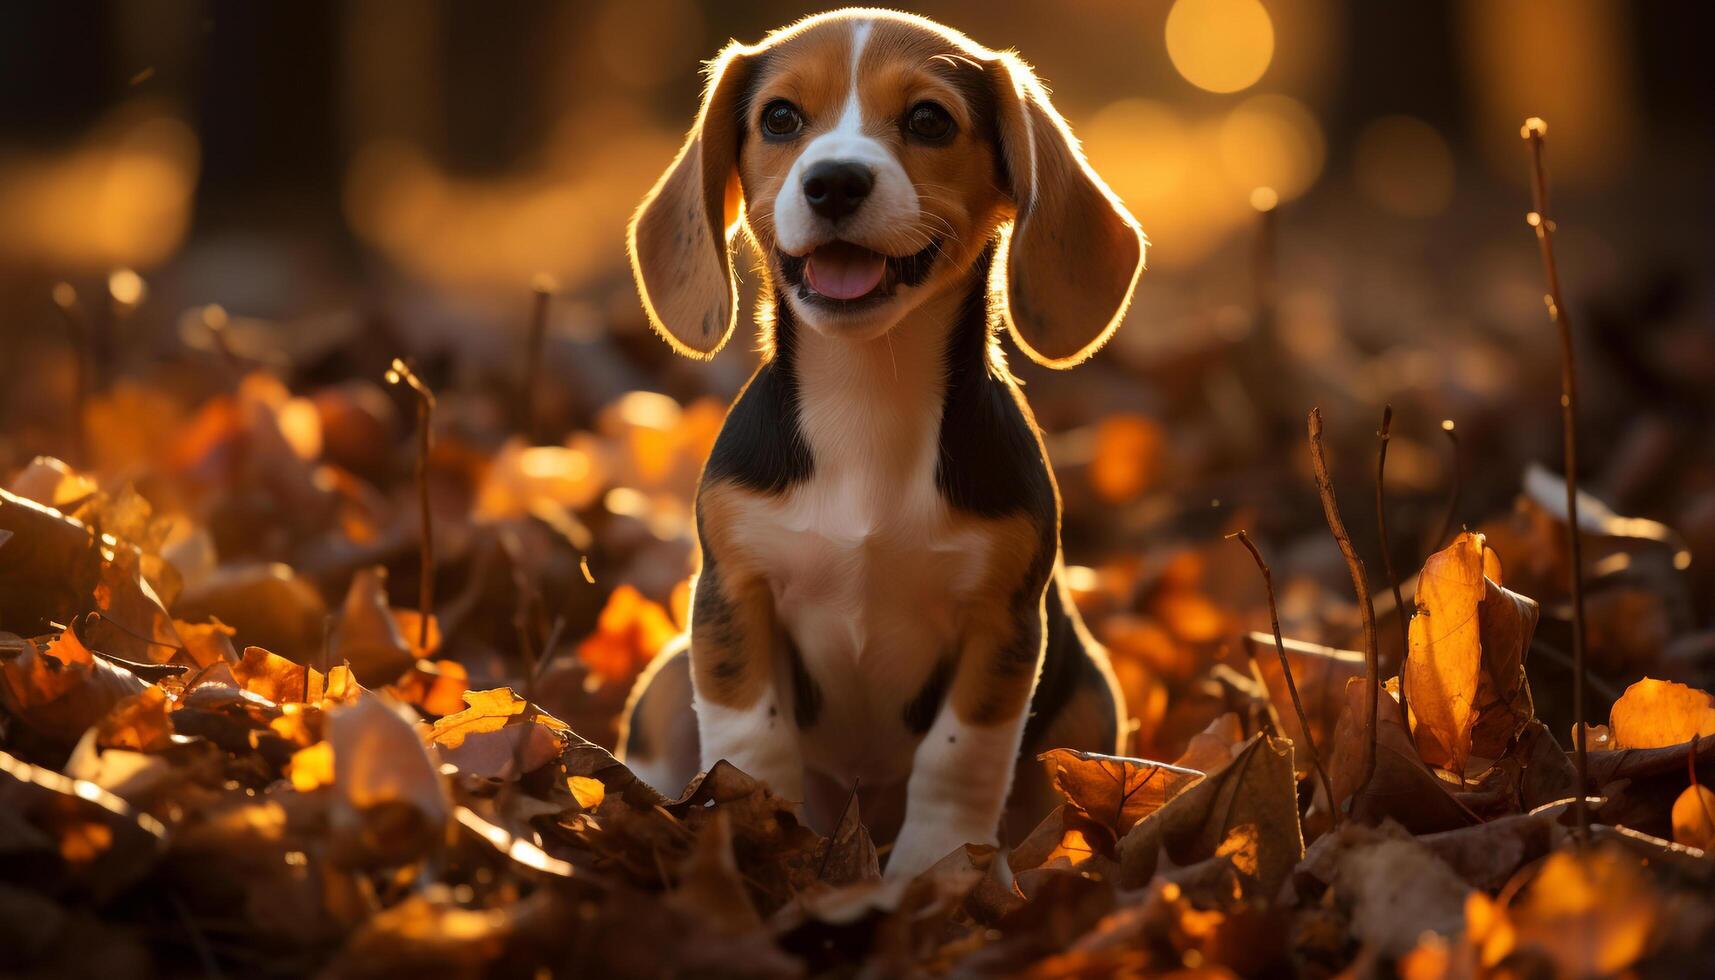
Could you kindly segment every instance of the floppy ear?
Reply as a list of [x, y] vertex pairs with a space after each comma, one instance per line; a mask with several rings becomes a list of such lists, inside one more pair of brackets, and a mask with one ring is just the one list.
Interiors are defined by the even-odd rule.
[[1004, 299], [1003, 314], [1017, 344], [1034, 360], [1052, 368], [1067, 368], [1084, 360], [1108, 340], [1121, 322], [1144, 264], [1146, 240], [1132, 216], [1085, 160], [1076, 140], [1027, 65], [1008, 51], [989, 65], [994, 78], [999, 139], [1017, 213], [1006, 235], [994, 270], [1005, 278], [993, 286]]
[[638, 290], [652, 327], [679, 353], [698, 359], [711, 358], [729, 339], [737, 318], [738, 296], [729, 248], [742, 206], [737, 167], [743, 127], [740, 102], [750, 74], [750, 60], [735, 43], [710, 64], [702, 107], [682, 149], [642, 202], [628, 229], [628, 250]]

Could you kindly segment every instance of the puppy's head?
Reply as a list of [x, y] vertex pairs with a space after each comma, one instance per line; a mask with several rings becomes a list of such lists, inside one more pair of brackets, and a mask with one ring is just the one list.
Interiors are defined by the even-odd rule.
[[1058, 368], [1075, 364], [1103, 344], [1122, 318], [1143, 265], [1145, 241], [1134, 220], [1094, 172], [1029, 67], [1010, 53], [992, 51], [926, 19], [879, 10], [847, 10], [810, 18], [750, 46], [732, 44], [712, 63], [701, 112], [681, 152], [644, 200], [630, 227], [628, 241], [635, 276], [652, 324], [680, 353], [707, 358], [723, 346], [735, 326], [738, 302], [730, 252], [731, 236], [744, 227], [797, 320], [827, 335], [861, 339], [880, 336], [931, 294], [966, 280], [982, 250], [1001, 236], [990, 285], [1017, 343], [1035, 360]]

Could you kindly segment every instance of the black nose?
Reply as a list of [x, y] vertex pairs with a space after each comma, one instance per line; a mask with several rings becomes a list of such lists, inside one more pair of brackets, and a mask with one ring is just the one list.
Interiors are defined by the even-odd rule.
[[803, 193], [808, 204], [816, 213], [831, 221], [836, 221], [856, 210], [871, 192], [874, 182], [873, 172], [865, 165], [850, 162], [824, 161], [810, 167], [803, 180]]

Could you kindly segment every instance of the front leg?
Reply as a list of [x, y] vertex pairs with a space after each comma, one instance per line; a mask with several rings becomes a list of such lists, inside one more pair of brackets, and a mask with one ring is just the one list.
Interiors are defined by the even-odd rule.
[[691, 621], [692, 673], [703, 771], [722, 759], [768, 784], [776, 795], [796, 803], [803, 800], [803, 765], [797, 730], [783, 709], [781, 688], [777, 682], [784, 641], [767, 584], [761, 578], [742, 578], [705, 547], [704, 566], [696, 584]]
[[889, 878], [911, 878], [966, 843], [998, 844], [997, 828], [1010, 790], [1032, 693], [1042, 659], [1045, 630], [1040, 590], [1034, 603], [1026, 602], [993, 616], [1002, 622], [966, 635], [947, 695], [917, 751], [907, 786], [906, 815], [885, 872]]

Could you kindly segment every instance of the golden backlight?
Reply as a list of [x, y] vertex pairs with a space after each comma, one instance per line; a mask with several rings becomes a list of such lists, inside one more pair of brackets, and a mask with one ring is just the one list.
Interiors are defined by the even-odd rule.
[[1254, 84], [1266, 71], [1272, 59], [1274, 44], [1273, 24], [1266, 10], [1257, 0], [1177, 0], [1169, 12], [1166, 23], [1166, 43], [1169, 55], [1178, 72], [1195, 86], [1212, 92], [1229, 93], [1242, 90]]

